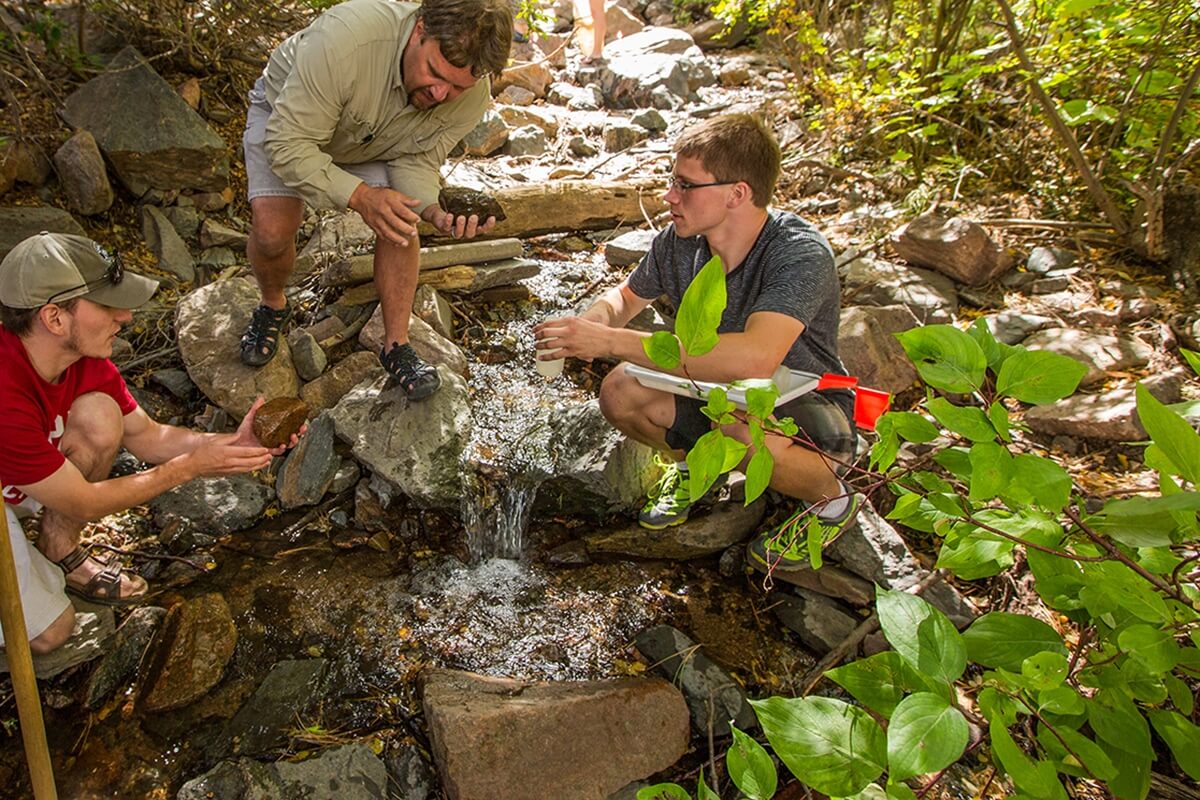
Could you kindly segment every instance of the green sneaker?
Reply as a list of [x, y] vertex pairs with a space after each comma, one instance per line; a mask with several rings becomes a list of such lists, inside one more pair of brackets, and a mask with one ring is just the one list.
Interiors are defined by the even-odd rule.
[[853, 523], [864, 500], [862, 495], [855, 493], [850, 496], [848, 509], [837, 519], [830, 520], [821, 518], [809, 507], [790, 517], [781, 524], [755, 537], [747, 546], [747, 559], [754, 568], [768, 575], [809, 569], [820, 566], [820, 552], [846, 531]]
[[[675, 461], [664, 464], [664, 471], [657, 485], [651, 490], [646, 504], [639, 514], [638, 521], [642, 527], [653, 530], [659, 530], [684, 523], [688, 518], [689, 513], [694, 504], [690, 498], [688, 473], [680, 470]], [[725, 483], [726, 474], [722, 474], [717, 478], [709, 492]]]

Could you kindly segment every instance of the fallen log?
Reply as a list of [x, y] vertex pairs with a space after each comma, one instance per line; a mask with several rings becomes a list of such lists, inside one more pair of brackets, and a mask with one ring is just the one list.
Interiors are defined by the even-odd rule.
[[[418, 285], [427, 285], [440, 291], [474, 293], [497, 287], [510, 286], [520, 280], [537, 274], [540, 268], [536, 262], [524, 259], [506, 259], [498, 262], [479, 265], [456, 265], [439, 269], [423, 271], [418, 276]], [[354, 306], [376, 301], [378, 295], [373, 282], [350, 287], [334, 303], [340, 306]]]
[[[420, 269], [425, 270], [442, 268], [454, 265], [466, 265], [499, 261], [520, 256], [523, 251], [523, 245], [518, 239], [504, 238], [489, 240], [474, 240], [434, 246], [422, 247], [420, 251]], [[373, 254], [365, 254], [340, 260], [331, 264], [322, 275], [321, 284], [326, 287], [358, 285], [373, 279]]]
[[552, 181], [547, 183], [506, 187], [493, 193], [506, 212], [508, 218], [497, 225], [488, 235], [529, 237], [548, 233], [610, 229], [620, 224], [640, 224], [647, 215], [652, 217], [666, 209], [661, 184], [642, 182]]

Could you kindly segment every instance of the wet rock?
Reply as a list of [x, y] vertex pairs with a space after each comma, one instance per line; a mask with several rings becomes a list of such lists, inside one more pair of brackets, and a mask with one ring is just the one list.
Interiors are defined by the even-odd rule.
[[326, 659], [281, 660], [273, 666], [251, 696], [225, 726], [213, 755], [260, 755], [282, 747], [287, 744], [289, 730], [318, 702], [322, 694], [327, 665]]
[[602, 139], [605, 151], [613, 153], [626, 150], [646, 139], [648, 135], [646, 129], [623, 120], [615, 120], [605, 125], [602, 131]]
[[[841, 566], [872, 582], [889, 589], [906, 589], [917, 584], [930, 573], [921, 566], [898, 533], [868, 504], [864, 503], [856, 519], [855, 524], [828, 546], [828, 552]], [[943, 580], [928, 588], [922, 597], [943, 612], [960, 628], [970, 623], [977, 616], [974, 608], [967, 599]]]
[[1004, 311], [996, 314], [988, 315], [982, 318], [995, 338], [1001, 343], [1015, 345], [1024, 341], [1028, 336], [1037, 331], [1057, 325], [1053, 318], [1020, 312]]
[[159, 496], [150, 503], [156, 524], [163, 528], [176, 518], [185, 520], [204, 530], [220, 535], [224, 535], [248, 528], [260, 519], [274, 496], [272, 488], [246, 475], [195, 479]]
[[850, 374], [859, 377], [861, 385], [893, 393], [901, 392], [913, 386], [918, 377], [915, 369], [894, 334], [917, 327], [919, 323], [910, 309], [902, 305], [880, 307], [858, 306], [844, 309], [841, 314], [838, 335], [838, 349], [843, 362]]
[[287, 797], [305, 798], [305, 800], [378, 800], [387, 796], [387, 771], [382, 761], [365, 745], [356, 743], [323, 750], [318, 756], [299, 762], [278, 761], [274, 767]]
[[442, 209], [456, 216], [476, 216], [482, 221], [494, 216], [498, 222], [507, 219], [503, 209], [495, 198], [485, 193], [468, 188], [445, 186], [439, 192], [438, 201]]
[[466, 155], [484, 157], [488, 156], [498, 151], [507, 140], [509, 131], [508, 127], [501, 116], [493, 109], [489, 108], [474, 129], [467, 134], [460, 144]]
[[143, 237], [157, 260], [157, 267], [189, 282], [195, 280], [195, 263], [187, 247], [170, 221], [159, 208], [145, 204], [142, 208], [142, 229]]
[[639, 263], [644, 256], [649, 250], [657, 232], [648, 229], [644, 230], [639, 229], [622, 234], [606, 243], [605, 248], [605, 260], [611, 265], [621, 267], [629, 266]]
[[212, 593], [179, 603], [169, 611], [154, 644], [150, 667], [145, 674], [139, 701], [142, 710], [153, 713], [182, 708], [201, 698], [220, 680], [237, 642], [237, 632], [227, 603], [220, 594]]
[[291, 397], [278, 397], [265, 402], [257, 411], [254, 418], [252, 428], [254, 435], [263, 446], [273, 449], [289, 442], [292, 436], [298, 433], [309, 413], [307, 405], [299, 398]]
[[190, 293], [180, 300], [176, 310], [176, 332], [180, 353], [189, 374], [200, 389], [212, 402], [239, 418], [244, 415], [257, 397], [297, 396], [301, 384], [291, 363], [290, 350], [284, 337], [274, 358], [264, 367], [254, 368], [243, 365], [238, 352], [240, 337], [248, 325], [252, 311], [260, 301], [258, 289], [252, 280], [233, 278], [205, 286]]
[[436, 791], [438, 785], [437, 776], [418, 748], [410, 745], [405, 745], [397, 752], [388, 755], [384, 760], [389, 780], [389, 800], [428, 800]]
[[325, 352], [314, 337], [305, 330], [299, 329], [288, 335], [288, 339], [294, 366], [300, 379], [307, 382], [317, 379], [324, 371], [328, 364], [328, 359]]
[[742, 575], [746, 568], [745, 548], [739, 544], [727, 548], [722, 554], [718, 562], [718, 571], [721, 576], [727, 578]]
[[[444, 365], [451, 370], [461, 376], [467, 376], [469, 368], [466, 356], [456, 344], [441, 336], [419, 316], [411, 315], [409, 326], [409, 342], [417, 354], [428, 363], [435, 365]], [[375, 312], [359, 334], [359, 344], [372, 353], [378, 353], [384, 345], [384, 333], [382, 305]]]
[[167, 390], [174, 397], [182, 401], [189, 401], [196, 391], [196, 386], [186, 372], [180, 369], [160, 369], [153, 372], [150, 377], [151, 382], [160, 387]]
[[68, 205], [73, 211], [85, 215], [102, 214], [110, 208], [115, 198], [100, 151], [94, 138], [87, 130], [77, 132], [55, 152], [54, 161]]
[[868, 257], [860, 257], [846, 265], [842, 284], [846, 304], [882, 306], [901, 305], [908, 307], [921, 324], [950, 322], [958, 307], [957, 292], [949, 279], [934, 272], [911, 268]]
[[820, 657], [839, 646], [854, 630], [860, 621], [855, 615], [835, 601], [821, 594], [796, 587], [795, 593], [775, 592], [769, 598], [771, 611], [783, 625], [797, 634], [806, 647]]
[[0, 207], [0, 259], [7, 255], [18, 243], [43, 231], [55, 233], [68, 233], [82, 236], [87, 234], [70, 213], [57, 208], [43, 207]]
[[690, 714], [692, 726], [697, 732], [706, 734], [710, 727], [716, 736], [730, 735], [730, 722], [743, 731], [757, 727], [757, 721], [744, 690], [728, 673], [709, 658], [700, 647], [682, 632], [668, 625], [660, 625], [642, 632], [635, 639], [635, 647], [653, 665], [653, 669], [676, 685], [684, 694]]
[[535, 125], [544, 131], [546, 139], [552, 141], [557, 137], [560, 126], [558, 113], [553, 106], [536, 106], [515, 108], [511, 107], [500, 106], [496, 108], [510, 128], [521, 128], [531, 125]]
[[1025, 267], [1028, 272], [1041, 275], [1056, 270], [1072, 266], [1076, 260], [1076, 255], [1070, 251], [1057, 248], [1037, 246], [1032, 249], [1027, 259]]
[[509, 155], [518, 156], [536, 156], [545, 153], [547, 149], [546, 133], [541, 128], [535, 125], [527, 125], [511, 131], [505, 150]]
[[901, 228], [892, 235], [890, 242], [900, 256], [914, 265], [933, 269], [969, 286], [977, 286], [985, 284], [1011, 269], [1016, 263], [1016, 255], [999, 247], [979, 224], [960, 217], [948, 219], [932, 213], [921, 216]]
[[357, 463], [352, 459], [341, 459], [327, 492], [335, 495], [347, 490], [356, 485], [361, 477], [361, 471]]
[[586, 543], [580, 540], [572, 540], [550, 550], [545, 556], [546, 563], [550, 566], [564, 568], [586, 566], [592, 563]]
[[130, 613], [117, 631], [109, 649], [97, 663], [85, 685], [83, 693], [83, 705], [90, 710], [97, 710], [120, 688], [135, 677], [144, 654], [167, 613], [166, 609], [154, 606], [140, 606]]
[[158, 539], [168, 553], [178, 556], [184, 555], [198, 548], [210, 548], [216, 543], [216, 537], [197, 531], [189, 521], [174, 516], [158, 534]]
[[668, 122], [658, 110], [652, 108], [638, 111], [631, 116], [630, 121], [635, 125], [644, 129], [652, 134], [664, 132], [668, 129]]
[[224, 225], [211, 218], [205, 218], [202, 223], [199, 230], [199, 243], [202, 248], [207, 248], [223, 246], [240, 251], [244, 251], [248, 240], [247, 234]]
[[421, 283], [416, 290], [413, 303], [413, 313], [424, 321], [439, 335], [448, 340], [453, 340], [455, 327], [453, 313], [448, 303], [435, 288]]
[[234, 761], [223, 761], [204, 774], [183, 784], [176, 796], [176, 800], [284, 800], [283, 786], [273, 765], [265, 764], [246, 758], [241, 758]]
[[459, 473], [459, 458], [471, 429], [467, 387], [463, 379], [443, 366], [438, 368], [443, 384], [431, 397], [418, 403], [410, 403], [398, 388], [384, 389], [385, 378], [358, 385], [348, 393], [331, 412], [339, 437], [352, 445], [354, 456], [378, 476], [394, 485], [420, 505], [458, 509], [460, 502], [461, 479]]
[[701, 86], [716, 84], [716, 79], [703, 54], [689, 34], [672, 28], [649, 28], [605, 46], [605, 62], [597, 68], [597, 80], [607, 104], [615, 108], [646, 107], [664, 107], [655, 101], [654, 92], [660, 90], [681, 101], [686, 101], [690, 94]]
[[356, 351], [339, 362], [315, 380], [304, 385], [300, 391], [300, 396], [309, 406], [314, 415], [334, 406], [354, 387], [366, 381], [374, 381], [385, 374], [377, 356], [374, 352]]
[[317, 417], [309, 427], [307, 432], [287, 455], [277, 477], [275, 489], [281, 505], [285, 510], [319, 503], [332, 482], [340, 460], [334, 450], [335, 433], [332, 420], [327, 412]]
[[796, 569], [773, 574], [773, 580], [785, 582], [806, 590], [841, 600], [853, 606], [862, 607], [870, 604], [874, 597], [874, 588], [871, 582], [842, 568], [826, 559], [820, 569]]
[[559, 409], [550, 418], [551, 440], [558, 444], [552, 476], [539, 487], [536, 506], [557, 513], [579, 513], [594, 516], [614, 511], [638, 508], [644, 503], [647, 491], [659, 474], [652, 449], [625, 437], [613, 429], [601, 414], [596, 399], [587, 403]]
[[[97, 658], [104, 653], [114, 633], [114, 616], [111, 608], [76, 601], [77, 610], [71, 636], [65, 644], [47, 654], [33, 654], [32, 661], [34, 672], [37, 678], [45, 680], [56, 676], [70, 668]], [[0, 673], [6, 673], [10, 671], [6, 652], [0, 649]]]
[[1030, 350], [1046, 350], [1070, 357], [1084, 364], [1089, 369], [1080, 382], [1081, 387], [1091, 386], [1104, 380], [1106, 372], [1127, 370], [1144, 366], [1153, 353], [1153, 349], [1136, 338], [1115, 336], [1065, 328], [1050, 328], [1034, 333], [1021, 343]]
[[[152, 188], [163, 190], [189, 188], [220, 192], [228, 186], [229, 167], [226, 144], [145, 61], [133, 47], [126, 47], [110, 62], [110, 71], [89, 81], [66, 99], [64, 117], [73, 128], [90, 130], [119, 180], [139, 198]], [[112, 109], [122, 109], [122, 114], [114, 114]]]
[[614, 531], [592, 535], [585, 539], [588, 551], [592, 553], [616, 554], [647, 558], [661, 558], [683, 560], [702, 557], [719, 552], [749, 536], [759, 525], [765, 512], [765, 502], [756, 502], [747, 507], [741, 500], [728, 500], [716, 504], [710, 513], [695, 515], [682, 524], [657, 531], [648, 530], [635, 523]]
[[[446, 796], [452, 800], [543, 800], [547, 798], [602, 800], [633, 780], [650, 775], [673, 764], [688, 748], [687, 709], [677, 690], [661, 680], [641, 679], [533, 684], [448, 670], [433, 670], [425, 675], [422, 699], [434, 754]], [[629, 741], [638, 741], [638, 747], [627, 747]]]

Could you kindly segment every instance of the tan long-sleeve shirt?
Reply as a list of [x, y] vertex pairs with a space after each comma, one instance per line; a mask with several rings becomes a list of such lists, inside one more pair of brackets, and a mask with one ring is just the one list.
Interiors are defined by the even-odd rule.
[[423, 201], [419, 211], [438, 201], [439, 169], [451, 149], [479, 122], [490, 101], [490, 82], [485, 77], [455, 99], [423, 111], [410, 104], [403, 84], [402, 55], [417, 20], [418, 4], [380, 0], [350, 0], [327, 11], [306, 28], [286, 39], [273, 53], [264, 72], [264, 86], [272, 111], [266, 130], [265, 147], [274, 173], [315, 207], [344, 209], [361, 180], [336, 165], [385, 160], [392, 188]]

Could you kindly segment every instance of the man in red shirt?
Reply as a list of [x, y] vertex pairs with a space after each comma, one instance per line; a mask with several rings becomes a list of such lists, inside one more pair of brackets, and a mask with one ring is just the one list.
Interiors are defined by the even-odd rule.
[[[64, 591], [94, 602], [121, 606], [141, 601], [149, 589], [142, 578], [96, 560], [78, 543], [84, 523], [146, 502], [165, 491], [197, 477], [241, 473], [267, 467], [274, 453], [258, 443], [250, 428], [261, 397], [234, 434], [205, 434], [155, 422], [135, 402], [110, 358], [115, 336], [132, 317], [131, 310], [151, 298], [158, 282], [124, 271], [120, 261], [83, 236], [42, 232], [19, 243], [0, 263], [0, 476], [10, 535], [13, 550], [32, 651], [45, 654], [70, 638], [75, 614]], [[154, 468], [123, 477], [108, 479], [115, 456], [122, 446]], [[36, 549], [25, 538], [18, 520], [45, 508]]]

